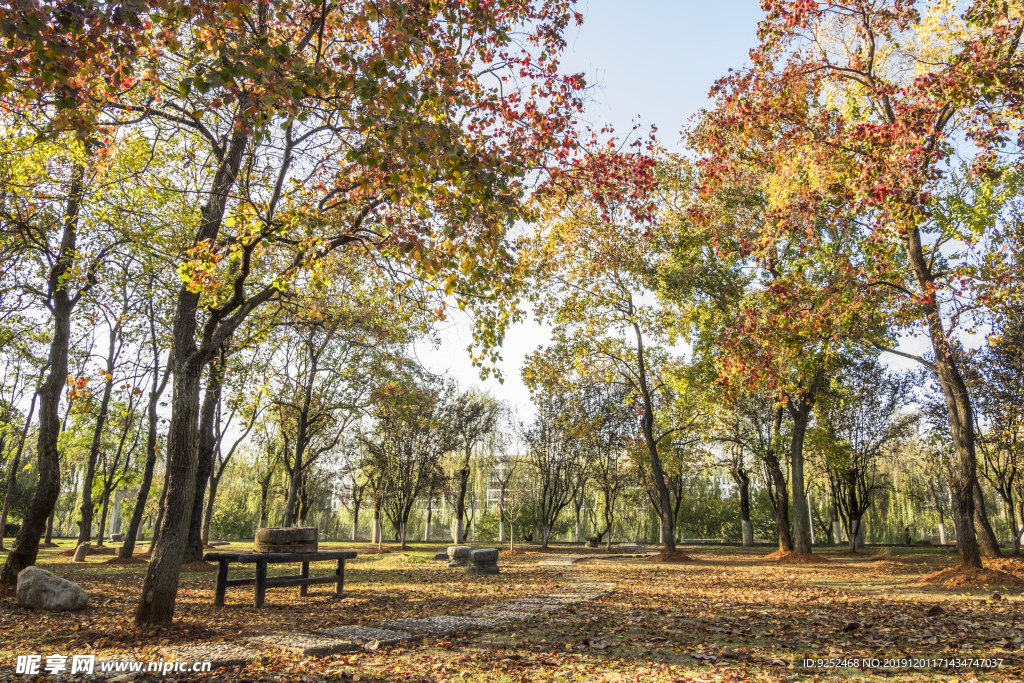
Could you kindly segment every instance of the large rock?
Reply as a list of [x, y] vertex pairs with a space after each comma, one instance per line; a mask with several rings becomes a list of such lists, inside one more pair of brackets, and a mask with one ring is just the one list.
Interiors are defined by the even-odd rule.
[[91, 543], [82, 543], [77, 547], [73, 556], [72, 562], [85, 562], [88, 552], [91, 547]]
[[110, 540], [113, 542], [124, 542], [125, 535], [120, 533], [110, 534]]
[[52, 573], [31, 565], [19, 573], [17, 583], [17, 597], [19, 605], [31, 609], [58, 610], [76, 610], [85, 608], [88, 604], [88, 595], [81, 587]]

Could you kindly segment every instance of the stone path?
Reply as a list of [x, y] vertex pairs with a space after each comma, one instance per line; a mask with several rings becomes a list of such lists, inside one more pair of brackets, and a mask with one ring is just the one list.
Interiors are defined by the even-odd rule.
[[638, 548], [636, 552], [629, 552], [609, 554], [599, 554], [558, 556], [538, 562], [538, 566], [547, 567], [565, 567], [589, 560], [600, 560], [630, 558], [645, 558], [657, 554], [659, 551]]
[[275, 648], [290, 652], [311, 656], [321, 656], [359, 650], [361, 646], [356, 642], [318, 633], [287, 632], [248, 638], [247, 641], [257, 647]]
[[423, 639], [421, 635], [400, 631], [352, 625], [320, 630], [315, 633], [341, 638], [363, 646], [376, 641], [378, 646], [387, 646], [396, 645], [404, 641], [417, 641]]
[[[577, 581], [564, 586], [566, 592], [517, 598], [471, 611], [466, 615], [445, 615], [422, 619], [403, 618], [381, 622], [379, 628], [352, 625], [319, 630], [313, 633], [287, 632], [249, 638], [244, 642], [250, 647], [226, 643], [207, 643], [188, 646], [165, 647], [159, 651], [164, 658], [191, 661], [212, 661], [215, 668], [264, 659], [262, 650], [275, 649], [312, 656], [318, 656], [361, 649], [375, 650], [379, 647], [419, 640], [426, 635], [443, 636], [486, 628], [514, 627], [514, 623], [531, 619], [541, 614], [557, 611], [569, 606], [597, 599], [614, 591], [615, 585]], [[575, 563], [588, 556], [564, 556], [540, 562], [538, 566], [574, 567]]]
[[202, 643], [194, 645], [164, 647], [158, 653], [167, 660], [177, 660], [195, 662], [212, 662], [212, 668], [241, 665], [255, 660], [262, 661], [264, 657], [262, 653], [234, 644], [222, 642], [218, 643]]

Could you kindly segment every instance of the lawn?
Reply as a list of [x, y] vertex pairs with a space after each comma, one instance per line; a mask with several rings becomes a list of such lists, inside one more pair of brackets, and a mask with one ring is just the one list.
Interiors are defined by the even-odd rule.
[[[884, 549], [850, 555], [838, 549], [819, 549], [820, 564], [784, 564], [764, 559], [773, 548], [685, 547], [695, 561], [669, 564], [634, 558], [603, 558], [603, 552], [592, 552], [592, 559], [565, 566], [537, 564], [558, 555], [581, 554], [579, 547], [556, 547], [545, 553], [527, 544], [524, 554], [502, 555], [500, 576], [474, 575], [431, 558], [445, 546], [414, 546], [411, 551], [374, 554], [370, 545], [322, 544], [322, 549], [355, 549], [362, 555], [346, 569], [347, 598], [335, 600], [332, 586], [313, 587], [304, 599], [295, 588], [270, 589], [264, 610], [252, 607], [252, 587], [230, 589], [224, 610], [212, 607], [215, 573], [182, 573], [175, 627], [142, 633], [133, 628], [132, 615], [146, 565], [112, 565], [101, 555], [77, 565], [57, 553], [71, 545], [43, 551], [39, 565], [84, 586], [92, 604], [81, 612], [43, 613], [22, 610], [11, 595], [0, 599], [0, 679], [13, 678], [15, 657], [20, 654], [93, 654], [108, 658], [154, 660], [161, 645], [242, 640], [249, 636], [351, 625], [373, 626], [386, 619], [462, 614], [498, 602], [570, 591], [574, 583], [614, 584], [614, 591], [602, 598], [538, 616], [534, 620], [442, 638], [429, 638], [407, 647], [316, 658], [273, 653], [264, 662], [177, 680], [319, 680], [412, 681], [671, 681], [796, 680], [826, 676], [969, 680], [998, 676], [1016, 678], [1024, 673], [1022, 589], [917, 586], [921, 577], [955, 563], [952, 551], [928, 548]], [[803, 658], [878, 659], [877, 663], [829, 670], [804, 667]], [[988, 658], [1002, 661], [999, 670], [934, 665], [932, 660]], [[885, 659], [917, 659], [916, 666], [886, 665]], [[311, 572], [331, 573], [332, 563], [324, 563]], [[249, 544], [235, 544], [217, 550], [245, 550]], [[292, 569], [272, 566], [272, 573], [295, 573]], [[1016, 562], [1002, 562], [1000, 568], [1017, 570]]]

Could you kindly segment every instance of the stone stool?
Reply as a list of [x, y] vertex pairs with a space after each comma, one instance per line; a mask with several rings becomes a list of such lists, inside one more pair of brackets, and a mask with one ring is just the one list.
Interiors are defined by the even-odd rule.
[[482, 549], [472, 551], [470, 555], [470, 561], [469, 572], [474, 573], [496, 574], [500, 572], [497, 564], [499, 553], [498, 549]]
[[470, 561], [470, 554], [473, 552], [471, 546], [457, 545], [452, 545], [447, 548], [447, 555], [449, 559], [448, 567], [468, 566]]

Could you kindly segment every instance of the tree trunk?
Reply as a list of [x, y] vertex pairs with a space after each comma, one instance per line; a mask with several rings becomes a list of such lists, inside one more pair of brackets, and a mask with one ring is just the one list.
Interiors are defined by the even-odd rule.
[[857, 538], [860, 527], [860, 520], [855, 517], [853, 512], [850, 514], [849, 524], [848, 543], [849, 551], [855, 553], [857, 549]]
[[358, 538], [358, 533], [359, 517], [360, 507], [359, 503], [354, 503], [353, 508], [352, 536], [352, 541], [356, 542]]
[[76, 249], [78, 220], [84, 177], [84, 165], [78, 162], [73, 169], [60, 251], [48, 278], [53, 320], [53, 332], [48, 359], [49, 373], [39, 390], [40, 403], [37, 448], [38, 482], [11, 550], [7, 556], [0, 579], [0, 586], [14, 588], [17, 584], [17, 575], [25, 568], [35, 564], [40, 542], [47, 520], [60, 495], [60, 455], [58, 449], [58, 439], [61, 427], [59, 412], [61, 398], [68, 375], [68, 353], [70, 338], [70, 320], [75, 301], [66, 290], [67, 283], [75, 279], [66, 277], [73, 264]]
[[542, 537], [542, 548], [548, 548], [549, 538], [550, 538], [551, 526], [547, 524], [543, 524], [541, 529]]
[[162, 489], [160, 498], [158, 502], [158, 507], [157, 518], [154, 524], [153, 531], [153, 537], [150, 542], [148, 553], [152, 554], [159, 539], [159, 533], [165, 515], [166, 505], [166, 496], [168, 488], [170, 476], [170, 472], [169, 463], [166, 463]]
[[195, 493], [199, 455], [199, 438], [197, 420], [200, 404], [199, 398], [200, 380], [203, 364], [196, 361], [195, 336], [195, 314], [198, 295], [184, 290], [180, 294], [174, 333], [174, 363], [171, 419], [168, 434], [167, 460], [168, 482], [165, 492], [165, 510], [144, 583], [141, 598], [135, 614], [135, 624], [140, 627], [170, 625], [173, 618], [181, 564], [187, 542]]
[[470, 472], [469, 464], [470, 460], [470, 452], [468, 448], [464, 455], [462, 466], [457, 473], [458, 492], [456, 497], [454, 514], [455, 526], [453, 532], [454, 544], [461, 544], [465, 542], [465, 528], [463, 522], [466, 511], [465, 499], [466, 497]]
[[581, 514], [582, 508], [585, 502], [585, 487], [581, 486], [579, 491], [575, 497], [574, 495], [575, 521], [575, 532], [574, 539], [576, 543], [580, 543], [582, 540]]
[[[195, 477], [194, 493], [192, 501], [187, 541], [181, 563], [189, 563], [201, 561], [204, 552], [202, 538], [203, 516], [206, 489], [213, 467], [213, 461], [216, 444], [216, 437], [214, 433], [214, 424], [217, 414], [217, 406], [220, 400], [223, 363], [209, 363], [207, 370], [208, 377], [200, 414], [199, 429], [198, 460]], [[224, 357], [223, 352], [219, 357], [222, 362]]]
[[269, 489], [277, 463], [276, 459], [271, 461], [267, 470], [263, 477], [259, 481], [260, 489], [259, 528], [266, 528], [268, 524], [268, 505]]
[[777, 407], [773, 416], [771, 429], [769, 450], [764, 454], [764, 461], [774, 488], [773, 498], [779, 547], [780, 552], [792, 552], [794, 548], [792, 536], [790, 531], [788, 486], [777, 455], [781, 452], [781, 430], [784, 412], [784, 408]]
[[[94, 505], [92, 498], [92, 492], [95, 476], [95, 468], [102, 442], [102, 436], [106, 421], [113, 387], [113, 381], [111, 377], [105, 381], [99, 412], [94, 429], [93, 437], [86, 465], [86, 470], [82, 488], [82, 497], [80, 509], [81, 515], [79, 523], [80, 531], [77, 544], [87, 543], [91, 540]], [[114, 368], [116, 338], [118, 325], [110, 331], [109, 339], [110, 347], [107, 358], [106, 369], [107, 373], [112, 373]], [[99, 533], [102, 537], [102, 528]]]
[[651, 472], [660, 503], [660, 527], [664, 550], [668, 552], [675, 552], [676, 548], [675, 538], [676, 532], [671, 495], [665, 477], [657, 445], [658, 441], [654, 436], [655, 420], [653, 410], [653, 396], [648, 385], [643, 343], [639, 325], [634, 322], [633, 326], [637, 342], [638, 375], [643, 405], [641, 425], [651, 464]]
[[[167, 449], [168, 485], [166, 489], [166, 510], [160, 527], [135, 617], [136, 626], [166, 626], [172, 623], [181, 563], [187, 541], [194, 499], [199, 456], [198, 424], [200, 380], [203, 368], [212, 358], [220, 344], [200, 350], [196, 345], [197, 317], [200, 295], [183, 286], [178, 293], [173, 330], [171, 355], [173, 359], [174, 377]], [[233, 186], [249, 141], [249, 133], [245, 126], [238, 126], [231, 135], [227, 150], [220, 162], [203, 209], [201, 223], [194, 240], [195, 245], [207, 239], [212, 243], [219, 233], [230, 191]], [[207, 341], [216, 328], [215, 318], [210, 320], [202, 338]]]
[[775, 500], [776, 526], [779, 542], [779, 550], [783, 552], [792, 552], [794, 548], [789, 523], [787, 483], [778, 460], [773, 454], [765, 455], [765, 462], [771, 475], [775, 490], [774, 496]]
[[104, 542], [106, 534], [106, 525], [110, 496], [110, 492], [105, 485], [102, 497], [100, 522], [97, 528], [97, 546], [102, 546]]
[[[1017, 521], [1012, 502], [1007, 502], [1004, 500], [1003, 514], [1010, 528], [1013, 547], [1013, 555], [1020, 555], [1020, 528]], [[1012, 501], [1012, 497], [1009, 499]]]
[[3, 540], [11, 503], [24, 447], [39, 391], [37, 390], [33, 395], [15, 454], [12, 460], [8, 477], [2, 512], [0, 516], [0, 551], [5, 550]]
[[82, 504], [80, 508], [81, 514], [78, 523], [78, 545], [89, 542], [92, 538], [92, 517], [94, 505], [92, 501], [92, 484], [96, 476], [96, 463], [103, 434], [103, 427], [106, 422], [106, 413], [111, 401], [111, 394], [114, 388], [114, 382], [110, 381], [103, 384], [103, 396], [99, 404], [99, 413], [92, 434], [92, 444], [89, 450], [89, 455], [85, 465], [85, 477], [82, 481]]
[[204, 547], [209, 546], [209, 530], [212, 518], [216, 496], [220, 478], [219, 476], [211, 476], [210, 481], [208, 498], [206, 506], [206, 511], [203, 520], [201, 536], [201, 542]]
[[1022, 539], [1024, 535], [1024, 520], [1021, 519], [1021, 505], [1016, 505], [1010, 510], [1010, 514], [1015, 521], [1015, 527], [1014, 554], [1019, 556]]
[[834, 545], [840, 545], [842, 542], [842, 528], [834, 491], [830, 492], [830, 515], [832, 531], [832, 539]]
[[746, 547], [750, 547], [754, 545], [752, 526], [750, 519], [749, 490], [750, 481], [747, 473], [742, 467], [736, 469], [734, 476], [738, 484], [740, 503], [740, 512], [742, 535], [742, 545]]
[[937, 374], [946, 400], [950, 429], [956, 454], [949, 482], [955, 511], [954, 520], [957, 537], [957, 547], [963, 567], [982, 568], [981, 552], [975, 532], [973, 487], [976, 481], [976, 463], [974, 419], [969, 393], [946, 334], [938, 304], [931, 293], [937, 289], [929, 262], [925, 256], [919, 229], [915, 226], [906, 230], [906, 251], [922, 296], [922, 305], [935, 358], [932, 368]]
[[284, 520], [281, 526], [288, 527], [293, 526], [295, 512], [297, 512], [297, 500], [302, 479], [303, 467], [302, 461], [308, 439], [309, 413], [312, 402], [312, 395], [314, 382], [317, 375], [318, 357], [314, 354], [312, 358], [310, 371], [304, 390], [302, 409], [298, 411], [296, 431], [294, 461], [286, 499]]
[[427, 512], [424, 533], [424, 541], [429, 543], [430, 537], [431, 526], [432, 516], [432, 497], [428, 497]]
[[998, 558], [1003, 556], [996, 537], [987, 517], [984, 497], [980, 485], [976, 480], [973, 487], [974, 515], [975, 526], [979, 548], [982, 556], [988, 558]]
[[299, 495], [297, 500], [298, 512], [297, 517], [299, 526], [305, 526], [308, 513], [310, 508], [311, 502], [309, 491], [308, 476], [304, 476], [300, 488]]
[[139, 537], [157, 459], [157, 438], [158, 420], [157, 409], [159, 400], [165, 390], [170, 374], [168, 365], [161, 379], [158, 345], [154, 320], [155, 314], [152, 305], [149, 312], [150, 320], [150, 340], [153, 357], [153, 375], [147, 410], [147, 434], [146, 457], [142, 478], [124, 542], [119, 551], [119, 556], [124, 559], [132, 557], [135, 545]]
[[372, 535], [371, 542], [379, 545], [381, 542], [381, 533], [382, 531], [380, 521], [380, 507], [378, 503], [374, 508]]
[[803, 450], [805, 437], [816, 398], [818, 388], [824, 376], [824, 370], [819, 367], [811, 386], [805, 395], [790, 400], [789, 409], [793, 422], [793, 429], [790, 447], [790, 486], [792, 497], [792, 515], [794, 551], [799, 554], [807, 554], [812, 552], [809, 512], [806, 499], [806, 488], [804, 480], [804, 455]]
[[606, 486], [603, 491], [604, 499], [604, 513], [606, 525], [605, 533], [607, 534], [606, 545], [606, 551], [610, 552], [612, 543], [612, 530], [614, 515], [613, 494]]
[[261, 485], [260, 514], [259, 528], [266, 528], [268, 523], [268, 504], [269, 482], [265, 485]]
[[53, 526], [55, 515], [56, 509], [56, 505], [55, 505], [49, 516], [47, 520], [46, 530], [45, 534], [44, 545], [49, 546], [53, 546], [52, 539]]

